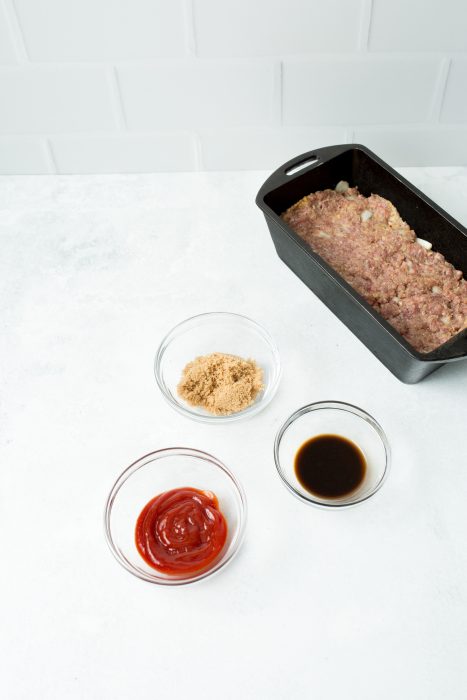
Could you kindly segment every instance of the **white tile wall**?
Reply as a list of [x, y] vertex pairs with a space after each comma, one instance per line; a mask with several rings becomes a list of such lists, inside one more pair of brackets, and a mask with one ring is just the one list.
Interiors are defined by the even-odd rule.
[[467, 51], [467, 2], [463, 0], [373, 0], [370, 42], [370, 49], [395, 52], [400, 51]]
[[46, 144], [38, 138], [28, 137], [17, 137], [10, 136], [6, 137], [0, 137], [0, 175], [29, 173], [27, 174], [35, 174], [47, 173], [53, 171]]
[[414, 58], [372, 57], [370, 62], [366, 56], [352, 57], [322, 57], [309, 61], [291, 59], [284, 61], [283, 84], [283, 114], [284, 124], [349, 124], [412, 123], [426, 120], [429, 114], [441, 64], [438, 58]]
[[14, 46], [12, 35], [10, 31], [7, 14], [4, 6], [0, 3], [0, 64], [11, 64], [16, 63], [17, 58]]
[[101, 61], [121, 59], [152, 59], [164, 56], [178, 57], [187, 53], [185, 38], [186, 33], [183, 0], [13, 0], [21, 26], [29, 56], [33, 61]]
[[401, 166], [410, 166], [415, 163], [421, 166], [430, 166], [434, 164], [441, 166], [455, 166], [467, 164], [467, 127], [452, 127], [440, 128], [436, 126], [414, 127], [363, 127], [353, 130], [352, 141], [364, 144], [380, 155], [383, 159]]
[[208, 170], [218, 170], [227, 169], [236, 170], [259, 169], [271, 170], [275, 169], [295, 155], [306, 151], [318, 144], [345, 143], [347, 139], [347, 129], [340, 127], [312, 127], [298, 128], [277, 127], [271, 128], [230, 129], [204, 130], [200, 131], [202, 160], [202, 166]]
[[194, 0], [195, 31], [199, 56], [256, 56], [265, 55], [276, 56], [324, 51], [346, 51], [358, 48], [361, 0], [327, 0], [323, 2], [312, 2], [306, 0], [232, 0]]
[[78, 172], [95, 173], [174, 171], [188, 171], [197, 169], [197, 151], [195, 137], [187, 132], [163, 132], [165, 133], [140, 135], [124, 134], [93, 136], [59, 136], [49, 139], [55, 164], [59, 173], [74, 173]]
[[118, 76], [127, 125], [131, 129], [150, 130], [160, 128], [201, 128], [205, 126], [234, 126], [271, 124], [274, 112], [274, 63], [262, 61], [201, 61], [163, 62], [152, 66], [129, 65], [118, 68]]
[[164, 170], [272, 168], [300, 152], [332, 143], [355, 140], [366, 143], [394, 165], [467, 164], [467, 0], [229, 0], [5, 0], [0, 0], [0, 173], [149, 171]]
[[49, 65], [45, 66], [0, 68], [0, 93], [2, 100], [0, 111], [0, 133], [32, 133], [101, 130], [113, 129], [115, 124], [106, 69], [102, 67]]

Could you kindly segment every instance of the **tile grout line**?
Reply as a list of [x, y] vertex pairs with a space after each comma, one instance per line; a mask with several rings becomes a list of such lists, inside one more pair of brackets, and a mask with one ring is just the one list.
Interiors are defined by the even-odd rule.
[[59, 174], [59, 172], [56, 161], [52, 145], [50, 140], [47, 136], [44, 140], [45, 149], [47, 162], [49, 170], [49, 174]]
[[421, 121], [406, 123], [395, 123], [387, 122], [375, 124], [357, 124], [350, 128], [350, 132], [354, 134], [356, 130], [363, 130], [377, 133], [384, 131], [390, 131], [399, 132], [425, 130], [436, 132], [440, 130], [451, 131], [467, 131], [467, 125], [459, 122], [448, 122], [444, 123]]
[[184, 26], [185, 32], [185, 38], [188, 55], [195, 58], [197, 55], [196, 29], [195, 24], [195, 15], [194, 11], [193, 0], [184, 0], [183, 5]]
[[438, 124], [440, 123], [440, 118], [447, 86], [452, 60], [449, 56], [442, 59], [442, 60], [435, 88], [429, 115], [428, 121]]
[[14, 0], [0, 0], [2, 2], [7, 22], [9, 33], [13, 43], [17, 59], [19, 64], [22, 65], [30, 63], [29, 57], [24, 36], [16, 9], [14, 5]]
[[114, 66], [110, 66], [107, 71], [107, 75], [110, 91], [110, 95], [113, 114], [117, 131], [127, 131], [127, 124], [123, 101], [120, 86], [117, 68]]
[[[218, 66], [223, 63], [236, 65], [249, 63], [262, 64], [268, 59], [281, 61], [283, 64], [283, 58], [259, 56], [214, 56], [202, 59], [195, 55], [172, 57], [165, 56], [155, 59], [125, 59], [119, 58], [111, 59], [107, 58], [90, 60], [84, 59], [63, 60], [59, 59], [44, 59], [30, 60], [23, 42], [24, 52], [26, 56], [25, 61], [34, 67], [67, 67], [71, 68], [108, 66], [113, 60], [121, 67], [139, 68], [158, 63], [169, 66], [174, 63], [181, 64], [188, 64], [192, 63], [190, 59], [196, 58], [201, 62]], [[440, 49], [441, 50], [411, 51], [370, 51], [368, 58], [390, 62], [397, 60], [425, 59], [436, 58], [440, 60], [452, 58], [467, 60], [467, 50], [452, 52]], [[312, 53], [302, 53], [287, 55], [286, 60], [296, 63], [318, 60], [326, 61], [331, 60], [347, 61], [361, 56], [361, 52], [356, 50], [344, 51], [333, 50], [335, 51], [320, 51]], [[15, 64], [0, 64], [0, 70], [9, 69]], [[0, 0], [0, 7], [2, 2], [6, 3], [12, 0]]]
[[361, 7], [361, 14], [359, 31], [358, 42], [358, 51], [363, 52], [368, 52], [372, 19], [373, 11], [373, 0], [363, 0], [363, 3]]
[[[355, 123], [350, 127], [340, 124], [300, 124], [284, 126], [284, 130], [297, 130], [301, 132], [311, 129], [319, 131], [328, 129], [335, 130], [343, 130], [350, 133], [354, 130], [359, 129], [380, 130], [378, 129], [408, 130], [426, 127], [435, 128], [439, 126], [444, 129], [455, 130], [467, 130], [467, 124], [463, 122], [449, 122], [435, 123], [422, 121], [406, 122]], [[100, 129], [88, 129], [76, 131], [62, 130], [48, 133], [48, 136], [57, 138], [78, 137], [89, 138], [100, 137], [104, 138], [116, 136], [116, 132]], [[189, 128], [185, 127], [129, 130], [122, 135], [149, 137], [153, 136], [174, 135], [182, 133], [196, 133]], [[206, 127], [207, 130], [224, 131], [254, 131], [264, 129], [281, 129], [276, 125], [264, 125], [253, 124], [251, 125], [235, 125], [212, 127]], [[0, 132], [2, 138], [20, 139], [25, 138], [40, 138], [41, 134], [36, 131], [8, 131]], [[202, 131], [205, 127], [199, 127]]]

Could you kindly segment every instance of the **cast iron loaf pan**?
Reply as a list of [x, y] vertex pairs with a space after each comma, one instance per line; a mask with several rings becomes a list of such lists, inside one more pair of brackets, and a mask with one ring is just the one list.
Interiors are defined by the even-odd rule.
[[465, 274], [467, 270], [467, 230], [415, 187], [363, 145], [349, 144], [322, 148], [302, 154], [284, 164], [269, 177], [258, 192], [256, 203], [263, 212], [278, 255], [290, 268], [367, 347], [397, 378], [406, 383], [416, 383], [446, 363], [467, 359], [467, 329], [429, 353], [419, 353], [381, 316], [283, 221], [280, 215], [291, 206], [310, 193], [329, 188], [333, 189], [340, 180], [345, 180], [352, 186], [357, 186], [363, 195], [377, 194], [390, 200], [418, 237], [431, 241], [434, 250], [442, 253], [448, 261]]

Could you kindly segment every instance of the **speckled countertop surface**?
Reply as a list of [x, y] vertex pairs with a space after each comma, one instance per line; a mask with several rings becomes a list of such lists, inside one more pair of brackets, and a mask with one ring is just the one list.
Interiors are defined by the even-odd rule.
[[[3, 177], [0, 181], [1, 384], [0, 389], [0, 534], [2, 555], [0, 648], [2, 696], [9, 700], [32, 699], [223, 698], [227, 700], [300, 698], [377, 700], [461, 700], [466, 688], [467, 570], [467, 365], [460, 363], [441, 369], [416, 386], [399, 383], [278, 259], [254, 198], [267, 173], [248, 173], [103, 176]], [[244, 484], [249, 506], [247, 537], [238, 558], [220, 574], [197, 585], [168, 590], [143, 583], [125, 572], [110, 555], [103, 536], [102, 513], [109, 488], [125, 466], [150, 450], [179, 444], [208, 450], [228, 464]], [[177, 321], [208, 310], [232, 310], [252, 317], [267, 327], [278, 343], [284, 368], [282, 384], [271, 406], [249, 421], [221, 426], [198, 424], [173, 412], [156, 388], [151, 365], [160, 338]], [[285, 490], [275, 472], [272, 451], [274, 435], [285, 417], [300, 405], [322, 399], [338, 399], [362, 406], [382, 423], [392, 447], [393, 466], [385, 487], [364, 505], [340, 512], [327, 512], [302, 505]], [[403, 174], [463, 223], [467, 225], [467, 168], [403, 169]]]

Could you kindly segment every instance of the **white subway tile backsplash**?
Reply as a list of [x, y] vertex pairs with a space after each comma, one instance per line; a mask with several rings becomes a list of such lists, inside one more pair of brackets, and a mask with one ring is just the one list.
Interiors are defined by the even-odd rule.
[[283, 114], [284, 124], [291, 125], [313, 124], [318, 125], [337, 124], [406, 123], [424, 121], [429, 115], [440, 65], [440, 59], [430, 57], [418, 58], [366, 57], [324, 57], [303, 61], [289, 59], [283, 63]]
[[126, 65], [117, 69], [127, 123], [130, 129], [154, 130], [160, 128], [189, 128], [227, 126], [245, 126], [271, 123], [273, 112], [274, 86], [274, 66], [271, 62], [198, 61], [188, 62], [164, 62], [149, 66]]
[[467, 58], [457, 58], [452, 61], [450, 68], [440, 117], [441, 121], [451, 123], [467, 122]]
[[0, 94], [2, 98], [2, 105], [0, 111], [0, 133], [30, 133], [67, 132], [111, 129], [115, 126], [111, 107], [107, 77], [104, 68], [92, 68], [83, 66], [53, 67], [24, 67], [0, 69]]
[[318, 147], [338, 143], [346, 143], [347, 132], [343, 127], [305, 128], [258, 128], [227, 130], [205, 130], [200, 132], [202, 152], [202, 166], [208, 170], [221, 170], [274, 169], [293, 157]]
[[397, 51], [467, 51], [467, 4], [465, 0], [373, 0], [373, 7], [369, 46], [370, 50]]
[[30, 59], [36, 61], [75, 61], [123, 59], [151, 59], [163, 56], [179, 56], [185, 53], [185, 25], [182, 0], [56, 0], [14, 0]]
[[199, 56], [253, 56], [303, 54], [321, 51], [345, 51], [357, 48], [360, 17], [361, 0], [327, 0], [323, 2], [312, 2], [305, 0], [194, 0], [194, 16], [196, 44]]
[[10, 28], [4, 6], [0, 3], [0, 64], [13, 64], [17, 62], [16, 54]]
[[187, 0], [0, 0], [0, 173], [49, 172], [57, 165], [60, 172], [142, 172], [205, 169], [272, 169], [288, 159], [311, 148], [353, 139], [363, 141], [395, 165], [467, 165], [467, 0]]
[[134, 172], [181, 171], [195, 170], [197, 166], [196, 158], [195, 137], [187, 132], [165, 132], [157, 134], [134, 135], [126, 134], [94, 136], [57, 137], [51, 138], [51, 146], [58, 172], [63, 173], [111, 173]]
[[38, 138], [24, 137], [0, 137], [0, 175], [17, 174], [41, 174], [50, 172], [49, 163], [45, 141]]
[[405, 166], [430, 166], [434, 164], [441, 166], [458, 165], [467, 165], [467, 127], [432, 127], [392, 128], [356, 128], [353, 133], [353, 141], [364, 144], [394, 167]]

